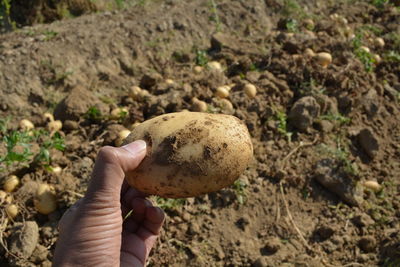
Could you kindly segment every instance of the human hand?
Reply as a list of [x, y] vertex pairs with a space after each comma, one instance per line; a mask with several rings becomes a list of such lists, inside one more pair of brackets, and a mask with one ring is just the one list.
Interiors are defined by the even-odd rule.
[[[144, 266], [150, 251], [157, 239], [165, 217], [164, 213], [159, 207], [154, 207], [144, 194], [128, 186], [124, 179], [125, 173], [134, 170], [146, 155], [146, 142], [139, 140], [119, 148], [104, 147], [99, 151], [86, 195], [72, 206], [62, 217], [59, 224], [60, 233], [54, 255], [53, 266]], [[124, 220], [125, 216], [133, 209], [132, 215]]]

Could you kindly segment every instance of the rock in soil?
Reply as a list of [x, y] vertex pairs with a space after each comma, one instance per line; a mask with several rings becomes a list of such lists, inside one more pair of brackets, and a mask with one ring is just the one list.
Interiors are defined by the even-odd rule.
[[316, 231], [317, 234], [324, 240], [328, 239], [329, 238], [333, 235], [335, 231], [332, 227], [327, 225], [322, 225], [324, 226], [319, 227]]
[[338, 196], [344, 201], [351, 205], [355, 205], [358, 206], [362, 201], [362, 191], [356, 185], [355, 181], [338, 168], [338, 164], [332, 159], [323, 159], [317, 163], [315, 170], [315, 174], [314, 178], [328, 190], [334, 193]]
[[252, 267], [265, 267], [269, 266], [267, 259], [267, 257], [265, 256], [261, 256], [263, 257], [260, 257], [255, 261], [254, 262], [252, 265]]
[[48, 249], [45, 246], [38, 244], [36, 247], [30, 260], [35, 263], [38, 264], [43, 262], [46, 260], [49, 253]]
[[376, 246], [376, 239], [372, 236], [365, 236], [359, 240], [359, 246], [363, 251], [367, 253], [372, 252], [375, 250]]
[[368, 214], [362, 213], [360, 215], [356, 215], [353, 219], [353, 223], [358, 226], [361, 227], [370, 226], [368, 225], [373, 225], [375, 222]]
[[102, 115], [107, 115], [109, 111], [109, 107], [98, 99], [94, 94], [85, 88], [81, 86], [77, 86], [71, 90], [71, 91], [56, 107], [54, 113], [55, 118], [62, 121], [69, 120], [77, 121], [83, 115], [92, 107], [97, 108]]
[[320, 111], [320, 107], [315, 98], [310, 96], [305, 97], [301, 98], [297, 101], [295, 103], [290, 111], [289, 116], [289, 120], [292, 125], [300, 131], [306, 132], [312, 124], [314, 119], [318, 116]]
[[75, 121], [69, 120], [65, 120], [63, 124], [63, 129], [67, 131], [71, 131], [76, 130], [79, 128], [79, 123]]
[[272, 238], [267, 239], [265, 245], [263, 249], [264, 253], [270, 255], [276, 253], [281, 247], [281, 242], [279, 238], [275, 237], [270, 237]]
[[369, 157], [373, 159], [377, 156], [379, 149], [379, 143], [378, 139], [371, 129], [367, 128], [363, 128], [359, 133], [357, 137], [358, 137], [359, 144], [360, 144], [362, 148]]
[[13, 233], [10, 237], [10, 246], [9, 248], [10, 252], [19, 257], [24, 259], [28, 259], [32, 254], [38, 242], [39, 236], [39, 229], [37, 223], [34, 221], [27, 221], [24, 223], [19, 223], [14, 226]]
[[334, 126], [330, 121], [326, 120], [318, 120], [315, 124], [315, 128], [318, 130], [322, 131], [323, 133], [327, 133], [331, 132], [334, 128]]
[[106, 129], [105, 128], [106, 133], [104, 136], [103, 146], [104, 145], [114, 145], [114, 143], [119, 136], [119, 134], [122, 130], [126, 130], [127, 129], [123, 126], [119, 124], [110, 124], [112, 125], [108, 125]]

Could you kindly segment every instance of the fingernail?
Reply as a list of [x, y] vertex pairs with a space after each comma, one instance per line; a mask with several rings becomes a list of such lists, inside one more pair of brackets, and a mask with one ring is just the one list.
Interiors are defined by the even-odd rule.
[[126, 150], [132, 154], [135, 155], [143, 151], [144, 150], [146, 150], [146, 142], [142, 140], [137, 140], [133, 142], [123, 146], [121, 147]]

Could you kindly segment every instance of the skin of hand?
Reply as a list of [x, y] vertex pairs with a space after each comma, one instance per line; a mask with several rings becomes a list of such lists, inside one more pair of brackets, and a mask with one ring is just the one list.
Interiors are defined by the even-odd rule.
[[[59, 224], [60, 235], [56, 247], [53, 260], [53, 266], [144, 266], [148, 256], [157, 239], [165, 218], [164, 212], [159, 207], [154, 207], [144, 194], [128, 186], [124, 178], [126, 173], [134, 170], [146, 155], [146, 142], [139, 140], [119, 148], [109, 147], [102, 147], [98, 154], [90, 182], [85, 196], [73, 205], [62, 217]], [[124, 220], [125, 216], [132, 210], [132, 214]]]

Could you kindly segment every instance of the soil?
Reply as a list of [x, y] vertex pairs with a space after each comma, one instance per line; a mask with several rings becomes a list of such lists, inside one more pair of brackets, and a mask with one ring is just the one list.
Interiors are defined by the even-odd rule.
[[[0, 249], [0, 266], [50, 266], [57, 236], [57, 222], [65, 211], [84, 194], [97, 152], [102, 145], [116, 145], [119, 130], [159, 115], [193, 108], [191, 98], [196, 97], [208, 104], [207, 112], [233, 114], [245, 122], [251, 134], [254, 148], [254, 160], [233, 186], [199, 197], [175, 201], [155, 199], [167, 212], [167, 220], [158, 243], [149, 260], [149, 266], [400, 266], [400, 54], [400, 13], [398, 0], [381, 5], [376, 1], [222, 1], [148, 1], [123, 10], [100, 12], [40, 25], [28, 26], [0, 36], [0, 118], [11, 117], [10, 126], [17, 130], [19, 119], [28, 118], [39, 128], [47, 127], [42, 115], [47, 110], [63, 121], [62, 135], [67, 146], [63, 152], [51, 151], [52, 165], [62, 167], [61, 173], [55, 173], [39, 166], [7, 168], [0, 173], [2, 181], [12, 173], [21, 177], [21, 186], [12, 194], [21, 211], [14, 221], [6, 222], [2, 203], [1, 237], [5, 248]], [[54, 186], [57, 192], [58, 210], [46, 216], [36, 213], [32, 202], [35, 182], [45, 182]], [[216, 88], [223, 85], [232, 85], [228, 100], [233, 104], [233, 111], [218, 106], [219, 100], [213, 96]], [[322, 67], [315, 58], [304, 53], [306, 47], [318, 52], [329, 52], [334, 60], [326, 67]], [[128, 115], [118, 120], [110, 119], [109, 112], [119, 106], [129, 107]], [[133, 85], [149, 91], [149, 95], [134, 100], [129, 94]], [[242, 90], [248, 81], [257, 87], [257, 96], [251, 99]], [[30, 247], [16, 254], [16, 235], [19, 242], [26, 240]], [[206, 61], [219, 61], [222, 65], [223, 71], [207, 68]], [[381, 186], [377, 191], [366, 186], [365, 182], [373, 180]], [[383, 47], [373, 40], [381, 36], [385, 43]], [[380, 54], [381, 62], [375, 62], [371, 53]], [[370, 48], [371, 54], [359, 48], [360, 43]], [[205, 65], [200, 73], [194, 69], [196, 65]], [[0, 150], [2, 157], [6, 152], [2, 142]], [[29, 223], [30, 231], [24, 230], [23, 223]]]

